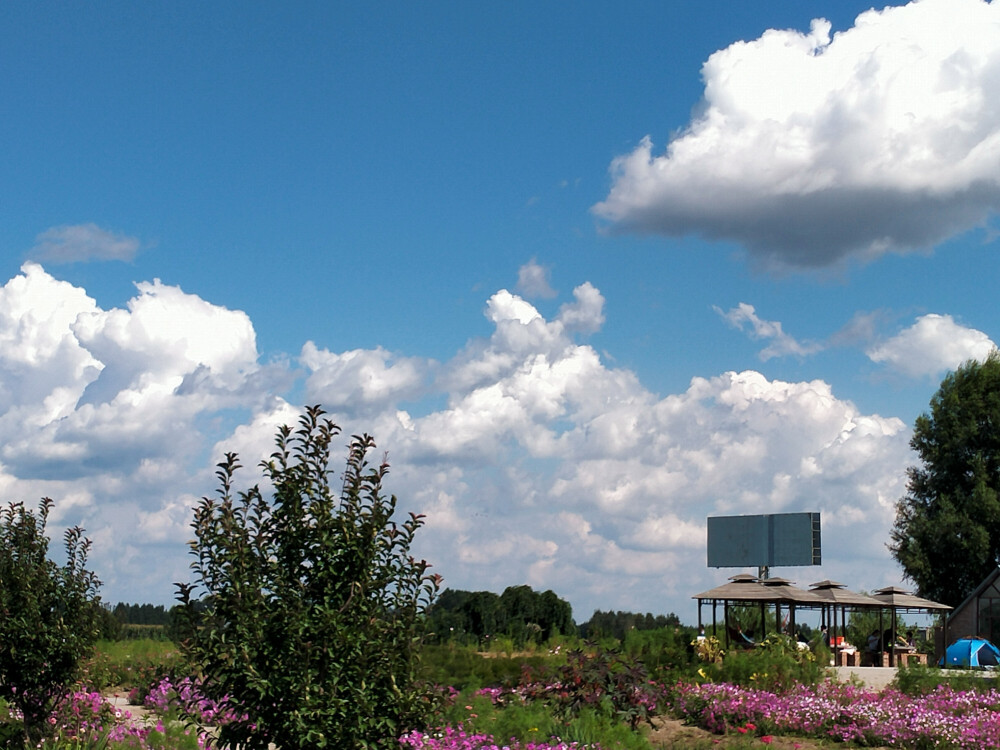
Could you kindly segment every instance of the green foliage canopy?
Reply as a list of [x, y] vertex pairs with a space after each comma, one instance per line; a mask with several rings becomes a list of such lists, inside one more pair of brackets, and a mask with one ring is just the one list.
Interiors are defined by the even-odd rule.
[[428, 612], [428, 630], [442, 641], [452, 639], [470, 639], [479, 642], [488, 637], [507, 636], [520, 646], [530, 642], [542, 643], [555, 635], [572, 635], [576, 631], [571, 604], [551, 591], [536, 592], [526, 585], [507, 587], [501, 595], [486, 591], [469, 591], [446, 589]]
[[930, 403], [930, 411], [917, 418], [911, 444], [923, 464], [908, 470], [907, 494], [897, 504], [897, 515], [891, 534], [890, 551], [923, 596], [955, 607], [1000, 563], [1000, 355], [995, 351], [982, 362], [970, 361], [945, 378]]
[[579, 627], [579, 632], [582, 637], [592, 639], [608, 637], [623, 641], [631, 631], [647, 631], [680, 626], [679, 617], [673, 613], [666, 615], [657, 615], [608, 610], [607, 612], [596, 609], [590, 619]]
[[64, 696], [68, 686], [76, 676], [79, 662], [89, 654], [97, 637], [100, 606], [97, 594], [100, 583], [94, 574], [86, 569], [86, 560], [91, 544], [78, 526], [67, 530], [64, 535], [66, 562], [61, 567], [48, 558], [48, 540], [44, 530], [54, 501], [44, 498], [36, 516], [21, 503], [11, 503], [0, 510], [0, 697], [19, 709], [23, 717], [23, 736], [34, 743], [44, 735], [48, 716]]
[[[239, 464], [235, 454], [228, 454], [217, 473], [221, 484], [217, 498], [204, 498], [195, 511], [193, 543], [195, 586], [179, 584], [179, 595], [189, 627], [184, 649], [207, 677], [202, 691], [244, 717], [220, 729], [220, 746], [264, 750], [271, 742], [284, 749], [329, 747], [344, 750], [397, 746], [398, 736], [421, 724], [426, 697], [415, 681], [417, 636], [420, 615], [436, 594], [440, 578], [426, 573], [428, 564], [409, 555], [409, 548], [422, 519], [413, 513], [401, 525], [392, 520], [397, 500], [381, 493], [388, 463], [370, 467], [366, 457], [375, 444], [369, 436], [353, 436], [339, 498], [329, 485], [330, 443], [339, 432], [318, 407], [309, 407], [294, 434], [288, 426], [278, 429], [277, 450], [261, 469], [273, 488], [273, 502], [267, 501], [257, 485], [235, 496], [232, 483]], [[198, 585], [207, 593], [200, 609], [192, 593]]]

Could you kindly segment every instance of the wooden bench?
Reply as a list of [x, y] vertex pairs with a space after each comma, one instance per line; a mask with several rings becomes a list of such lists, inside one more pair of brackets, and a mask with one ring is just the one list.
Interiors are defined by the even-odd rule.
[[840, 650], [838, 653], [838, 666], [844, 667], [851, 666], [859, 666], [859, 655], [857, 651], [852, 649], [853, 650]]
[[927, 654], [916, 652], [902, 651], [895, 654], [897, 662], [897, 665], [908, 665], [915, 663], [927, 666]]

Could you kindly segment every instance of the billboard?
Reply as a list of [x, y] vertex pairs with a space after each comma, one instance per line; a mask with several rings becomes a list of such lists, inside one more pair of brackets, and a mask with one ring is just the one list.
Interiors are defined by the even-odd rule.
[[708, 567], [767, 567], [821, 565], [821, 551], [820, 513], [796, 513], [708, 517]]

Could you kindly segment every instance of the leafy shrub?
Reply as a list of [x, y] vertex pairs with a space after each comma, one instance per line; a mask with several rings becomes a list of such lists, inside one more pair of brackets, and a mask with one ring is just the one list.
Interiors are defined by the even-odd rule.
[[964, 691], [983, 692], [1000, 689], [1000, 678], [990, 673], [943, 670], [937, 667], [918, 664], [900, 665], [893, 682], [894, 686], [907, 695], [916, 696], [930, 695], [944, 684], [955, 691]]
[[100, 606], [96, 592], [101, 582], [85, 568], [90, 544], [79, 527], [70, 528], [64, 535], [66, 563], [60, 567], [48, 559], [48, 541], [44, 529], [53, 502], [46, 497], [41, 502], [37, 515], [25, 509], [23, 503], [12, 503], [0, 510], [0, 696], [20, 714], [19, 731], [34, 744], [45, 734], [47, 717], [63, 697], [67, 687], [76, 676], [80, 660], [88, 653], [97, 637]]
[[[266, 500], [257, 485], [234, 496], [233, 482], [240, 463], [231, 452], [219, 466], [218, 498], [204, 498], [195, 511], [194, 586], [179, 584], [179, 596], [189, 629], [184, 649], [205, 676], [204, 697], [224, 702], [240, 718], [219, 729], [221, 746], [264, 750], [270, 742], [288, 749], [330, 747], [345, 750], [391, 746], [405, 730], [420, 725], [427, 709], [426, 693], [416, 682], [416, 641], [420, 616], [435, 595], [441, 578], [426, 574], [428, 564], [409, 555], [410, 544], [423, 519], [413, 514], [400, 525], [393, 521], [397, 498], [383, 496], [382, 485], [389, 464], [370, 467], [366, 456], [376, 446], [369, 436], [353, 436], [339, 496], [329, 486], [330, 445], [339, 430], [317, 406], [308, 408], [294, 434], [288, 426], [278, 429], [276, 452], [261, 467], [274, 492], [272, 503]], [[197, 586], [205, 590], [204, 608], [199, 612], [193, 592]]]
[[648, 682], [648, 673], [642, 663], [615, 650], [596, 649], [590, 652], [583, 650], [572, 651], [567, 656], [567, 664], [558, 670], [558, 684], [548, 689], [549, 693], [555, 692], [555, 706], [565, 717], [578, 716], [586, 709], [612, 716], [626, 723], [633, 731], [641, 721], [648, 719], [650, 702], [646, 693]]
[[796, 685], [815, 685], [823, 679], [826, 669], [812, 652], [799, 650], [797, 644], [788, 635], [771, 634], [750, 650], [732, 650], [726, 653], [720, 664], [711, 664], [702, 669], [713, 681], [780, 692], [792, 689]]
[[655, 629], [629, 631], [626, 635], [622, 647], [627, 654], [643, 663], [653, 676], [659, 677], [675, 671], [689, 668], [694, 658], [694, 649], [691, 644], [695, 634], [694, 629], [674, 625]]

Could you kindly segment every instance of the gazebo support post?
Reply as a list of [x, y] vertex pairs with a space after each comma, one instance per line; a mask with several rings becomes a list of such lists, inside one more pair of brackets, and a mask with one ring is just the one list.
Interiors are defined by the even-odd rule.
[[889, 666], [891, 667], [895, 666], [895, 655], [896, 633], [896, 607], [892, 605], [891, 610], [890, 639], [889, 650]]
[[[845, 644], [846, 642], [846, 607], [842, 605], [841, 610], [841, 619], [842, 621], [841, 634], [844, 639]], [[860, 654], [856, 651], [856, 664]], [[858, 647], [856, 646], [856, 650]]]
[[730, 649], [730, 643], [729, 630], [730, 626], [729, 605], [729, 600], [724, 600], [724, 621], [725, 639], [726, 649]]
[[[879, 635], [880, 643], [884, 638], [884, 619], [883, 621], [884, 608], [879, 608]], [[879, 660], [879, 664], [872, 666], [881, 666], [882, 653], [886, 644], [882, 643], [882, 648], [880, 651], [878, 656]]]
[[837, 610], [836, 604], [831, 604], [831, 616], [832, 624], [828, 624], [828, 634], [829, 644], [832, 645], [832, 650], [835, 665], [839, 665], [839, 650], [836, 633], [837, 633], [837, 620], [836, 616]]

